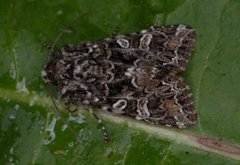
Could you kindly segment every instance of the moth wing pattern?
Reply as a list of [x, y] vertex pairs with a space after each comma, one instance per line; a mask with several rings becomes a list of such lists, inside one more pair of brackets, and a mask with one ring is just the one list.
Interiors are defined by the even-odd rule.
[[106, 39], [107, 47], [113, 51], [117, 53], [121, 52], [126, 55], [133, 56], [138, 56], [135, 58], [143, 58], [160, 69], [167, 71], [176, 70], [177, 72], [184, 71], [187, 64], [193, 48], [195, 41], [196, 36], [195, 31], [192, 27], [185, 25], [171, 25], [162, 27], [157, 26], [153, 26], [148, 29], [142, 30], [136, 34], [136, 32], [110, 39], [110, 38]]
[[83, 105], [98, 108], [122, 115], [152, 123], [157, 124], [183, 128], [187, 127], [195, 123], [197, 119], [197, 115], [193, 105], [190, 89], [178, 74], [180, 72], [184, 70], [190, 56], [195, 40], [195, 31], [190, 26], [182, 25], [173, 25], [162, 27], [154, 26], [148, 29], [139, 32], [92, 42], [82, 42], [76, 45], [67, 45], [57, 52], [55, 52], [54, 58], [46, 65], [42, 73], [43, 79], [48, 83], [55, 85], [60, 92], [62, 98], [67, 102], [77, 105]]

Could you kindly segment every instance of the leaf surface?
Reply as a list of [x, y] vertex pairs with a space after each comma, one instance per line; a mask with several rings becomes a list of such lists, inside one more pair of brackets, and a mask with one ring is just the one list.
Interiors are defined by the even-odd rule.
[[[240, 155], [240, 125], [239, 121], [240, 117], [240, 75], [240, 46], [240, 2], [232, 0], [204, 0], [200, 1], [194, 0], [103, 0], [83, 0], [37, 1], [33, 0], [23, 1], [0, 1], [0, 129], [0, 164], [88, 164], [234, 164], [239, 163]], [[120, 34], [136, 31], [146, 28], [156, 23], [163, 25], [183, 23], [190, 25], [196, 29], [197, 37], [195, 49], [186, 71], [183, 76], [191, 87], [196, 108], [199, 115], [199, 120], [197, 124], [189, 129], [183, 130], [155, 126], [120, 117], [97, 110], [97, 114], [104, 119], [106, 127], [111, 136], [111, 144], [103, 144], [103, 138], [101, 130], [92, 116], [83, 109], [79, 111], [78, 115], [69, 115], [59, 100], [55, 99], [61, 112], [56, 112], [49, 96], [57, 97], [57, 93], [50, 87], [45, 85], [41, 79], [41, 69], [48, 60], [48, 50], [40, 44], [44, 41], [52, 44], [61, 29], [70, 28], [74, 32], [65, 35], [58, 41], [56, 47], [59, 48], [66, 43], [76, 43], [86, 40], [95, 40], [110, 36], [116, 31]]]

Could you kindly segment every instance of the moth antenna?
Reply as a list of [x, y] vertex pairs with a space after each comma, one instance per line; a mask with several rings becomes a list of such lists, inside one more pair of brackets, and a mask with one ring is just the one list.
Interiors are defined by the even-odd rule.
[[155, 22], [154, 25], [155, 26], [157, 27], [161, 25], [160, 24], [159, 20]]
[[98, 122], [101, 127], [102, 131], [103, 131], [104, 139], [104, 143], [106, 143], [106, 144], [110, 141], [110, 137], [104, 125], [103, 124], [102, 120], [93, 112], [92, 108], [89, 108], [89, 112], [93, 115]]
[[68, 29], [61, 29], [60, 32], [56, 38], [53, 42], [51, 46], [50, 45], [49, 55], [51, 56], [57, 43], [64, 33], [72, 33], [72, 30]]
[[53, 54], [54, 50], [54, 49], [58, 41], [64, 33], [72, 33], [72, 30], [70, 29], [60, 29], [60, 32], [56, 38], [53, 42], [54, 43], [50, 44], [46, 42], [40, 41], [42, 40], [37, 40], [42, 46], [47, 48], [48, 50], [48, 62]]
[[[62, 121], [63, 119], [64, 124], [69, 125], [68, 121], [64, 118], [60, 112], [60, 111], [57, 106], [55, 101], [54, 100], [52, 96], [49, 97], [51, 98], [54, 108], [55, 106], [55, 111], [57, 112], [61, 119]], [[76, 136], [77, 136], [77, 133], [73, 130], [71, 126], [69, 126], [69, 130]]]

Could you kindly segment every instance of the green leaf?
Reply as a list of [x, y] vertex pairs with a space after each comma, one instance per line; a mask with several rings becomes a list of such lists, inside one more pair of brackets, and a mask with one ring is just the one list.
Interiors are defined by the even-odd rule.
[[[240, 23], [239, 19], [240, 13], [240, 1], [230, 0], [144, 0], [81, 0], [39, 1], [31, 0], [19, 1], [11, 0], [0, 2], [0, 129], [0, 164], [235, 164], [240, 162], [240, 101], [240, 80], [239, 76], [240, 70]], [[57, 43], [56, 47], [60, 48], [66, 43], [76, 43], [86, 40], [95, 40], [110, 36], [117, 30], [119, 34], [137, 31], [150, 26], [156, 23], [163, 25], [180, 23], [190, 25], [196, 29], [197, 37], [195, 49], [186, 71], [183, 75], [184, 79], [188, 82], [192, 90], [196, 109], [199, 115], [198, 123], [189, 129], [183, 130], [156, 126], [125, 118], [97, 110], [96, 113], [103, 119], [111, 138], [111, 143], [103, 144], [103, 135], [96, 121], [86, 110], [82, 109], [75, 115], [71, 115], [66, 112], [62, 102], [55, 98], [57, 94], [52, 87], [46, 86], [41, 79], [41, 69], [48, 60], [48, 50], [42, 46], [41, 42], [53, 43], [61, 29], [71, 28], [73, 33], [64, 35]], [[56, 112], [50, 97], [53, 96], [60, 112]]]

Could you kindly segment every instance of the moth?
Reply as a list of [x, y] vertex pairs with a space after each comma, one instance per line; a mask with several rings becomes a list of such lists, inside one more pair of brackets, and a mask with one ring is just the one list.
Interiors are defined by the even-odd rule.
[[195, 41], [195, 30], [189, 25], [181, 25], [157, 26], [153, 26], [148, 29], [124, 35], [117, 36], [96, 41], [91, 41], [81, 42], [75, 45], [66, 45], [60, 50], [53, 53], [52, 58], [45, 66], [42, 72], [43, 80], [47, 83], [51, 84], [57, 88], [61, 97], [66, 103], [100, 109], [150, 123], [181, 128], [185, 128], [197, 122], [197, 114], [194, 108], [191, 91], [189, 87], [179, 74], [184, 71], [189, 60]]

